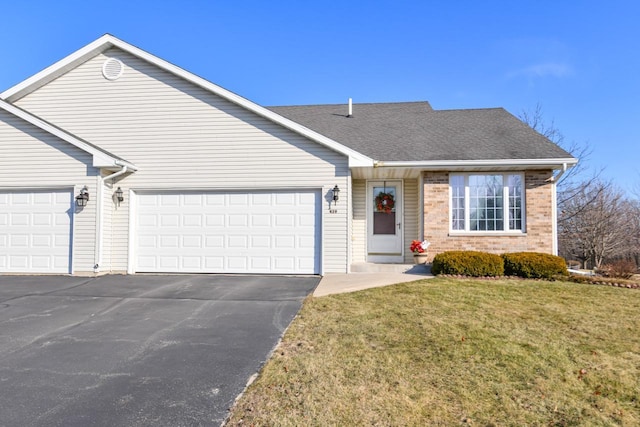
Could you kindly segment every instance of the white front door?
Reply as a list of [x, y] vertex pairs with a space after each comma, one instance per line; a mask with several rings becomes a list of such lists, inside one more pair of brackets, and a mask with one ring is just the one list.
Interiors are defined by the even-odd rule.
[[372, 262], [403, 262], [403, 228], [402, 181], [369, 181], [367, 187], [368, 243], [368, 252], [367, 261]]

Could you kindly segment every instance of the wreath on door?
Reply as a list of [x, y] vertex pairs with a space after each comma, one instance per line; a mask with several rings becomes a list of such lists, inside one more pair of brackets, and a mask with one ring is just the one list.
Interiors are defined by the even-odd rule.
[[376, 208], [378, 212], [391, 213], [395, 207], [395, 203], [393, 194], [384, 192], [379, 192], [375, 199]]

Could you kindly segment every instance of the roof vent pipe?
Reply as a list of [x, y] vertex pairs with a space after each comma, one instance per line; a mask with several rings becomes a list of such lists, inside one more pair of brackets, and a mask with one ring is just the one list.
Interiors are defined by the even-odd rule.
[[348, 113], [347, 117], [352, 117], [352, 98], [349, 98], [348, 101]]

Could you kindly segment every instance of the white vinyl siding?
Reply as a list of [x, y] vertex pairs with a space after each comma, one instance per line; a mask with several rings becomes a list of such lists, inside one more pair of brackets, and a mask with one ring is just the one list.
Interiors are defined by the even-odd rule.
[[[136, 191], [161, 190], [268, 190], [302, 188], [321, 188], [323, 219], [323, 272], [346, 272], [348, 256], [348, 210], [339, 208], [337, 214], [328, 214], [327, 194], [336, 183], [341, 189], [348, 189], [348, 158], [316, 143], [122, 51], [112, 49], [88, 61], [18, 101], [18, 105], [95, 144], [135, 164], [139, 169], [136, 173], [125, 175], [118, 183], [127, 195], [129, 188]], [[126, 271], [128, 266], [129, 201], [126, 196], [124, 203], [117, 210], [112, 207], [111, 271]], [[106, 80], [102, 75], [102, 64], [109, 57], [116, 57], [125, 63], [124, 75], [116, 81]]]
[[359, 263], [366, 262], [367, 240], [367, 233], [366, 220], [367, 216], [366, 209], [366, 180], [353, 180], [353, 196], [352, 243], [352, 263]]
[[418, 235], [419, 231], [419, 196], [418, 179], [406, 179], [404, 182], [404, 220], [403, 224], [404, 236], [404, 253], [405, 263], [412, 264], [414, 261], [413, 254], [409, 249], [412, 240], [421, 239], [423, 238]]
[[96, 206], [95, 199], [98, 170], [90, 166], [92, 162], [91, 155], [56, 137], [4, 111], [0, 111], [0, 190], [44, 190], [49, 189], [58, 190], [63, 189], [75, 196], [83, 186], [87, 186], [93, 198], [84, 209], [72, 212], [73, 218], [73, 236], [72, 271], [81, 273], [93, 271], [95, 251], [95, 234]]

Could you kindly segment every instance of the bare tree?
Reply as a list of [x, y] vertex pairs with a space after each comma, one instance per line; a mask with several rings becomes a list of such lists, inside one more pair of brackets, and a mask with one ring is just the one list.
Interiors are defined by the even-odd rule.
[[564, 257], [580, 260], [584, 267], [600, 267], [604, 261], [619, 258], [627, 258], [632, 254], [634, 244], [633, 240], [637, 235], [637, 206], [631, 201], [625, 198], [624, 193], [618, 188], [609, 183], [598, 180], [586, 186], [570, 200], [564, 204], [561, 213], [565, 221], [559, 225], [559, 239]]
[[[561, 131], [556, 127], [553, 119], [549, 122], [545, 121], [543, 110], [540, 104], [536, 104], [535, 108], [531, 111], [523, 110], [518, 118], [533, 129], [571, 154], [571, 155], [579, 160], [577, 165], [569, 169], [561, 178], [557, 184], [558, 198], [558, 204], [559, 208], [566, 202], [582, 192], [586, 186], [599, 179], [602, 170], [594, 171], [589, 169], [588, 160], [592, 153], [592, 147], [587, 143], [579, 143], [574, 141], [567, 143]], [[562, 216], [558, 216], [559, 224], [566, 219]]]
[[629, 223], [629, 231], [630, 235], [629, 240], [630, 245], [629, 250], [628, 257], [634, 261], [637, 267], [640, 267], [640, 195], [635, 199], [628, 202], [630, 206]]

